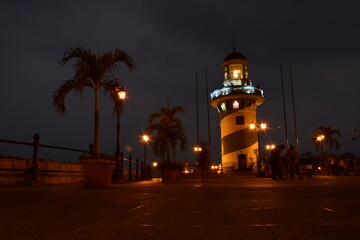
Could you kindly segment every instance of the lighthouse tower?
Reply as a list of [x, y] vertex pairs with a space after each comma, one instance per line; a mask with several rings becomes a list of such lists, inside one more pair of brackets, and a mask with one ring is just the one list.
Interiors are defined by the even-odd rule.
[[211, 106], [217, 109], [220, 115], [221, 139], [222, 164], [225, 172], [235, 171], [233, 170], [244, 171], [251, 168], [257, 169], [258, 147], [258, 133], [250, 128], [250, 124], [257, 124], [256, 111], [258, 106], [264, 102], [265, 98], [262, 90], [253, 86], [248, 76], [248, 63], [244, 55], [236, 51], [235, 46], [232, 52], [227, 55], [222, 66], [224, 73], [223, 87], [212, 92], [210, 96], [211, 100], [210, 102]]

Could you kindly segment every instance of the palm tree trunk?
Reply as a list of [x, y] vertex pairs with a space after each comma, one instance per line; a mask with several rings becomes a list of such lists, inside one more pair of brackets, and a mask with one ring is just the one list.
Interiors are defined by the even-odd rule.
[[99, 136], [100, 132], [99, 125], [99, 110], [100, 106], [99, 101], [99, 90], [96, 86], [95, 89], [95, 103], [94, 122], [94, 158], [99, 158], [100, 156], [100, 140]]

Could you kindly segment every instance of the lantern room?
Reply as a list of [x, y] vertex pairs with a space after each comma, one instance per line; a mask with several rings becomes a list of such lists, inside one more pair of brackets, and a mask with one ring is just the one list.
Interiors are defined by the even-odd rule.
[[251, 85], [249, 80], [248, 79], [248, 64], [246, 59], [244, 55], [238, 52], [237, 52], [235, 48], [233, 48], [233, 52], [226, 56], [226, 57], [222, 66], [222, 67], [224, 71], [224, 83], [223, 81], [224, 86], [232, 86], [247, 85]]

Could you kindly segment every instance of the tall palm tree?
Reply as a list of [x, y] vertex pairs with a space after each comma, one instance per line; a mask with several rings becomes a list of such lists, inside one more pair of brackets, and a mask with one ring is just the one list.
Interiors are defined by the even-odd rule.
[[318, 151], [321, 143], [322, 142], [317, 139], [318, 136], [322, 135], [324, 136], [323, 141], [324, 141], [326, 150], [330, 149], [334, 147], [335, 147], [335, 151], [337, 151], [339, 150], [341, 146], [338, 139], [337, 138], [341, 137], [341, 133], [340, 130], [336, 129], [332, 129], [331, 127], [327, 126], [321, 126], [323, 125], [316, 127], [316, 135], [312, 137], [312, 143], [314, 144], [315, 150], [316, 151]]
[[[339, 150], [341, 146], [337, 138], [341, 137], [341, 133], [340, 130], [336, 129], [332, 129], [332, 128], [328, 126], [323, 126], [321, 125], [316, 128], [316, 135], [311, 138], [311, 139], [316, 151], [318, 152], [320, 147], [323, 155], [323, 160], [326, 165], [327, 163], [327, 151], [332, 148], [335, 147], [335, 151]], [[319, 140], [319, 136], [323, 136], [320, 138]]]
[[184, 110], [181, 106], [177, 106], [171, 109], [169, 102], [167, 102], [167, 106], [164, 108], [160, 108], [159, 112], [151, 114], [149, 117], [147, 129], [151, 133], [155, 132], [155, 136], [151, 139], [154, 139], [152, 146], [154, 155], [158, 156], [163, 160], [170, 162], [170, 155], [171, 149], [173, 152], [173, 159], [175, 162], [175, 155], [177, 147], [177, 143], [180, 142], [181, 151], [184, 151], [186, 148], [186, 138], [184, 132], [183, 126], [181, 120], [175, 116], [178, 113], [184, 114]]
[[75, 44], [74, 46], [67, 48], [62, 58], [59, 62], [62, 66], [71, 60], [75, 60], [73, 66], [75, 74], [70, 80], [65, 80], [55, 91], [52, 96], [52, 102], [55, 109], [61, 116], [66, 115], [65, 98], [69, 92], [73, 90], [76, 94], [81, 95], [85, 87], [91, 87], [94, 91], [94, 102], [95, 106], [94, 111], [94, 150], [93, 154], [95, 158], [99, 158], [100, 154], [100, 147], [99, 112], [100, 107], [99, 102], [99, 92], [101, 88], [105, 90], [105, 94], [109, 93], [114, 99], [114, 89], [120, 86], [117, 78], [113, 74], [115, 70], [119, 70], [119, 63], [125, 63], [128, 68], [131, 72], [135, 71], [136, 66], [131, 56], [125, 51], [118, 49], [112, 51], [108, 51], [102, 54], [95, 54], [90, 50], [80, 47], [79, 44]]

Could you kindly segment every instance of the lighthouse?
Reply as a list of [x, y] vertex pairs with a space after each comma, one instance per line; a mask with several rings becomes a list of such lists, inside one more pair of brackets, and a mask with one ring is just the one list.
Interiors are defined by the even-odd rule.
[[259, 169], [257, 165], [259, 163], [258, 132], [252, 128], [258, 124], [256, 115], [257, 107], [265, 101], [263, 90], [253, 85], [249, 78], [248, 69], [248, 62], [245, 56], [239, 52], [234, 47], [232, 52], [227, 55], [222, 66], [224, 74], [223, 87], [216, 89], [210, 94], [210, 105], [218, 110], [220, 117], [221, 139], [221, 150], [223, 167], [225, 172], [230, 172], [235, 170], [239, 171], [243, 171]]

